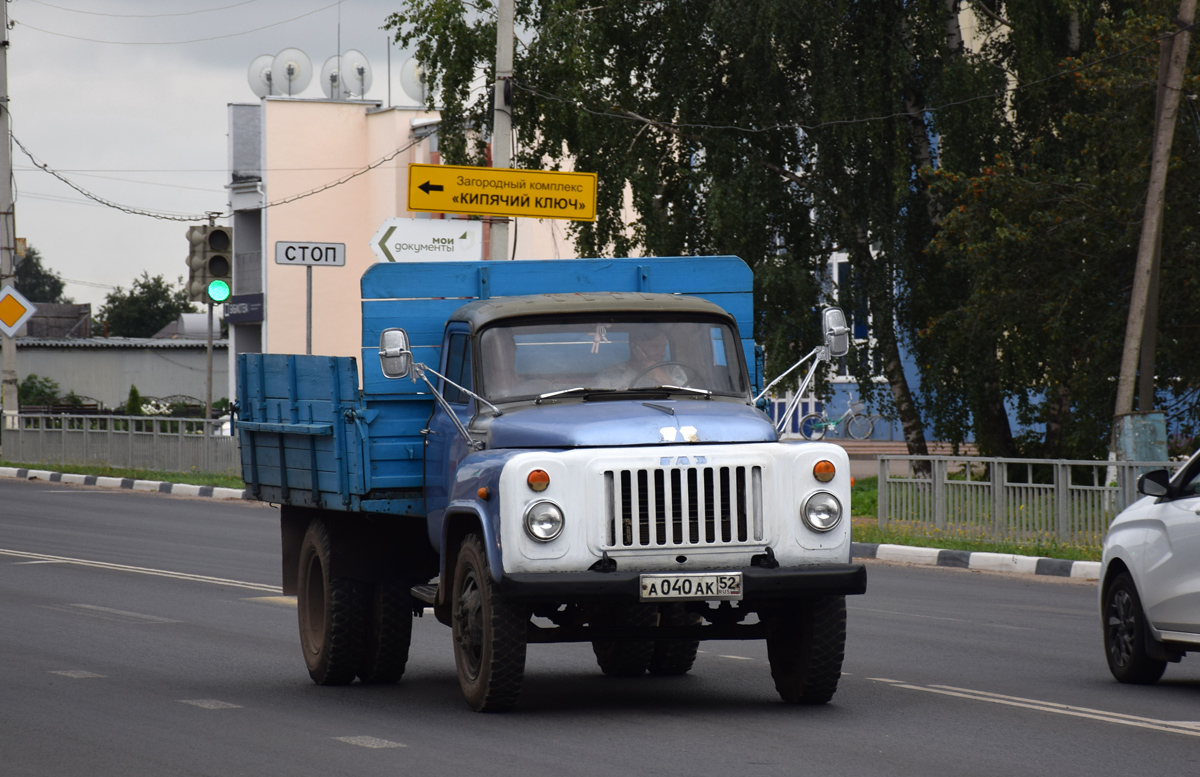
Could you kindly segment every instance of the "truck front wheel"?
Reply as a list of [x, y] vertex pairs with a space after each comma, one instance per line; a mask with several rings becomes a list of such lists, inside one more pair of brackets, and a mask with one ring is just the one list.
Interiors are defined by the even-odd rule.
[[518, 699], [523, 678], [526, 655], [526, 632], [529, 615], [522, 607], [504, 600], [492, 578], [483, 542], [478, 534], [470, 534], [463, 540], [455, 567], [452, 594], [452, 622], [455, 661], [461, 689], [470, 707], [476, 711], [504, 711], [514, 707]]
[[843, 661], [846, 631], [845, 596], [826, 596], [785, 608], [775, 616], [773, 625], [767, 636], [768, 658], [776, 688], [784, 702], [796, 704], [822, 704], [831, 700], [837, 689]]
[[332, 541], [325, 523], [318, 519], [311, 523], [302, 542], [299, 556], [297, 602], [301, 643], [309, 673], [314, 682], [323, 685], [343, 685], [352, 682], [359, 670], [366, 634], [366, 586], [358, 580], [331, 578], [330, 571]]

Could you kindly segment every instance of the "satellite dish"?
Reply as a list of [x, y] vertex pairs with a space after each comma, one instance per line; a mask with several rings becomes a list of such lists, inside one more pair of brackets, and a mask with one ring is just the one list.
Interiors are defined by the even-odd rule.
[[266, 97], [274, 94], [271, 69], [274, 59], [273, 55], [260, 55], [253, 60], [248, 69], [248, 78], [249, 84], [254, 94], [259, 97]]
[[304, 52], [296, 48], [286, 48], [278, 53], [274, 58], [271, 68], [273, 86], [275, 93], [291, 97], [299, 94], [310, 84], [313, 72], [311, 62]]
[[416, 59], [410, 58], [402, 64], [400, 71], [400, 85], [405, 94], [418, 104], [423, 106], [426, 102], [427, 89], [424, 71]]
[[366, 56], [357, 50], [351, 49], [342, 54], [340, 67], [341, 79], [347, 92], [353, 97], [362, 98], [370, 87], [372, 82], [372, 70]]
[[341, 79], [339, 65], [339, 56], [335, 55], [327, 59], [321, 69], [319, 80], [322, 91], [329, 100], [343, 100], [347, 98], [347, 93]]

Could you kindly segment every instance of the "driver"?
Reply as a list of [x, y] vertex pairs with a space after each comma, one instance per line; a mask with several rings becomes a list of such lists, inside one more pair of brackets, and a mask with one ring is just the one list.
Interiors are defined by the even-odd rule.
[[613, 366], [603, 378], [608, 387], [617, 389], [666, 385], [687, 386], [687, 374], [683, 367], [667, 359], [668, 342], [667, 333], [658, 327], [640, 326], [634, 328], [629, 334], [630, 357], [627, 361]]

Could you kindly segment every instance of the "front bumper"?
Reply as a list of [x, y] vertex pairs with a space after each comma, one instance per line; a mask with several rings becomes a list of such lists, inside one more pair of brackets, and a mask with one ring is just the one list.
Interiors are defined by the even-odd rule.
[[[535, 600], [565, 603], [588, 602], [635, 602], [640, 600], [640, 571], [600, 572], [599, 571], [553, 573], [517, 573], [502, 575], [500, 589], [505, 598], [516, 600]], [[743, 601], [795, 599], [829, 595], [858, 595], [866, 592], [866, 570], [863, 564], [826, 564], [811, 567], [770, 569], [758, 567], [747, 567], [739, 570], [743, 576]]]

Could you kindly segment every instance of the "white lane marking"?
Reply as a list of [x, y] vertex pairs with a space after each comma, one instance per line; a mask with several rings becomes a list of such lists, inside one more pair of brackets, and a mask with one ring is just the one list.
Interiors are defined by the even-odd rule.
[[753, 660], [752, 658], [732, 655], [724, 655], [718, 654], [718, 657], [729, 659], [740, 660]]
[[1200, 730], [1165, 721], [1088, 708], [1078, 707], [1051, 702], [946, 686], [921, 686], [905, 684], [891, 686], [977, 701], [1105, 722], [1196, 737], [1200, 737]]
[[335, 740], [362, 747], [375, 749], [394, 748], [402, 748], [407, 746], [403, 744], [368, 736], [348, 736], [344, 737], [333, 737]]
[[241, 708], [241, 705], [233, 704], [213, 699], [196, 699], [194, 700], [179, 700], [180, 703], [191, 705], [205, 709], [212, 710], [235, 709]]
[[56, 564], [60, 564], [65, 562], [57, 561], [26, 561], [22, 562], [14, 562], [13, 565], [33, 565]]
[[943, 621], [963, 623], [1016, 630], [1037, 631], [1033, 628], [967, 620], [941, 616], [935, 616], [886, 610], [858, 607], [848, 607], [848, 611], [858, 611], [894, 615], [905, 617], [937, 620]]
[[104, 678], [104, 675], [97, 674], [82, 670], [52, 670], [49, 673], [58, 675], [74, 679]]
[[241, 588], [277, 594], [282, 594], [282, 587], [199, 575], [182, 573], [74, 558], [32, 553], [0, 548], [0, 555], [44, 561], [51, 561], [114, 571], [120, 571], [197, 582]]
[[163, 624], [180, 623], [180, 621], [110, 608], [85, 604], [67, 604], [65, 605], [39, 605], [47, 609], [78, 614], [126, 623], [157, 624]]
[[893, 684], [902, 684], [906, 681], [897, 680], [886, 678], [873, 677], [869, 677], [865, 678], [871, 681], [875, 681]]

